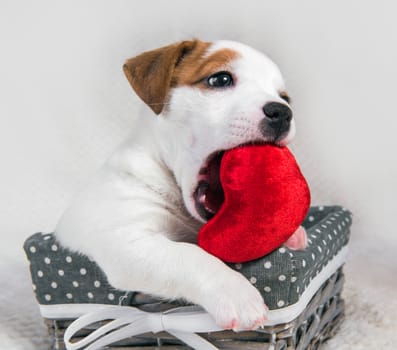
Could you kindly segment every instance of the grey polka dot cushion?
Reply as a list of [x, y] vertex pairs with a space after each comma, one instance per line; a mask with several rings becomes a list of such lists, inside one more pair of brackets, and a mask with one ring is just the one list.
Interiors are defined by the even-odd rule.
[[[317, 290], [345, 261], [351, 225], [351, 213], [339, 206], [311, 207], [303, 224], [308, 234], [308, 248], [303, 251], [294, 251], [282, 246], [265, 257], [243, 264], [229, 264], [230, 267], [239, 271], [261, 292], [270, 311], [279, 311], [278, 315], [282, 320], [284, 311], [288, 311], [289, 317], [297, 312], [296, 307], [300, 302], [300, 310], [306, 305]], [[51, 306], [62, 305], [65, 312], [57, 315], [67, 317], [68, 313], [66, 305], [70, 307], [85, 304], [100, 305], [104, 304], [138, 306], [156, 305], [156, 310], [160, 311], [162, 306], [167, 307], [181, 305], [179, 301], [170, 302], [158, 300], [135, 291], [123, 291], [115, 289], [109, 284], [105, 275], [98, 265], [85, 256], [71, 251], [61, 246], [52, 234], [36, 233], [26, 240], [24, 248], [30, 263], [30, 268], [34, 290], [43, 315], [51, 319]]]

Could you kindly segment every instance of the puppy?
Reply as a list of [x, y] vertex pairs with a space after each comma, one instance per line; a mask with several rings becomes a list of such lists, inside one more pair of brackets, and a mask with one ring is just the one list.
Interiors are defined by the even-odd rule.
[[[228, 41], [206, 42], [193, 40], [180, 42], [148, 52], [127, 60], [123, 68], [129, 82], [136, 93], [156, 115], [142, 116], [131, 136], [110, 158], [86, 190], [79, 194], [61, 219], [56, 229], [56, 234], [61, 243], [94, 259], [102, 268], [113, 286], [120, 289], [139, 291], [170, 299], [183, 298], [204, 307], [224, 329], [244, 330], [257, 328], [265, 323], [266, 307], [260, 293], [240, 274], [196, 245], [196, 238], [201, 225], [214, 215], [211, 204], [200, 187], [208, 185], [208, 164], [220, 151], [251, 142], [268, 142], [284, 146], [294, 137], [295, 125], [282, 77], [276, 65], [265, 55], [240, 43]], [[290, 241], [291, 248], [305, 247], [305, 232], [300, 228]]]

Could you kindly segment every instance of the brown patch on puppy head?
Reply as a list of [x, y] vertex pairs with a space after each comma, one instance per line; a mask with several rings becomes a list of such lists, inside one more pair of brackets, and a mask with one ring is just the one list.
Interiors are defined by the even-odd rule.
[[201, 88], [208, 88], [205, 81], [207, 77], [217, 72], [230, 69], [230, 61], [238, 57], [239, 54], [235, 51], [231, 49], [222, 49], [212, 53], [208, 56], [200, 55], [202, 56], [191, 55], [187, 56], [179, 67], [175, 70], [175, 74], [172, 80], [172, 86], [192, 85], [196, 85]]
[[156, 114], [160, 114], [167, 100], [171, 86], [171, 81], [174, 75], [175, 69], [182, 64], [186, 56], [194, 54], [195, 57], [199, 57], [204, 54], [210, 43], [201, 42], [200, 40], [194, 40], [192, 41], [184, 41], [140, 54], [140, 55], [126, 61], [123, 67], [124, 72], [128, 80], [136, 93]]
[[230, 61], [238, 57], [238, 53], [230, 49], [222, 49], [214, 52], [207, 56], [206, 54], [211, 43], [201, 41], [196, 39], [192, 41], [184, 41], [154, 50], [145, 52], [138, 56], [127, 60], [123, 67], [124, 72], [128, 80], [136, 93], [156, 114], [160, 114], [168, 100], [170, 89], [173, 87], [187, 85], [194, 85], [200, 88], [207, 88], [205, 78], [221, 70], [227, 70]]

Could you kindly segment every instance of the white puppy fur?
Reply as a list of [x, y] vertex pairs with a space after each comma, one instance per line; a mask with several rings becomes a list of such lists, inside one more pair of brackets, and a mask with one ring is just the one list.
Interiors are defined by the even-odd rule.
[[[210, 44], [205, 53], [206, 57], [223, 49], [235, 51], [238, 55], [225, 65], [225, 70], [230, 71], [236, 79], [233, 88], [204, 90], [190, 85], [174, 86], [170, 90], [166, 105], [159, 116], [142, 116], [131, 136], [110, 158], [92, 181], [91, 185], [78, 195], [61, 219], [56, 229], [56, 234], [61, 243], [70, 248], [88, 255], [99, 264], [114, 287], [124, 290], [135, 290], [170, 299], [182, 298], [201, 305], [212, 314], [218, 324], [225, 328], [242, 329], [254, 329], [263, 324], [266, 318], [266, 307], [260, 294], [241, 274], [231, 269], [222, 262], [196, 245], [197, 234], [204, 221], [196, 210], [193, 194], [197, 185], [198, 173], [210, 154], [252, 141], [269, 141], [261, 134], [258, 125], [264, 117], [263, 106], [271, 100], [288, 105], [280, 96], [280, 92], [285, 90], [283, 80], [278, 68], [270, 59], [258, 51], [239, 43], [228, 41], [219, 41]], [[284, 145], [290, 141], [296, 131], [292, 119], [289, 131], [278, 143]]]

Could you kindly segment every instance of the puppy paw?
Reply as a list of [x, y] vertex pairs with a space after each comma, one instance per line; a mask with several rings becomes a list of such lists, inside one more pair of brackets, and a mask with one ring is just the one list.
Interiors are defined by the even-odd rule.
[[304, 250], [307, 246], [307, 235], [305, 229], [301, 226], [300, 226], [285, 243], [285, 246], [290, 249], [295, 250]]
[[265, 325], [267, 319], [266, 315], [268, 310], [264, 302], [262, 297], [256, 288], [249, 283], [244, 277], [239, 275], [233, 282], [229, 281], [222, 286], [220, 290], [214, 291], [211, 300], [206, 308], [212, 315], [218, 325], [224, 329], [231, 329], [235, 331], [250, 330], [254, 330]]

